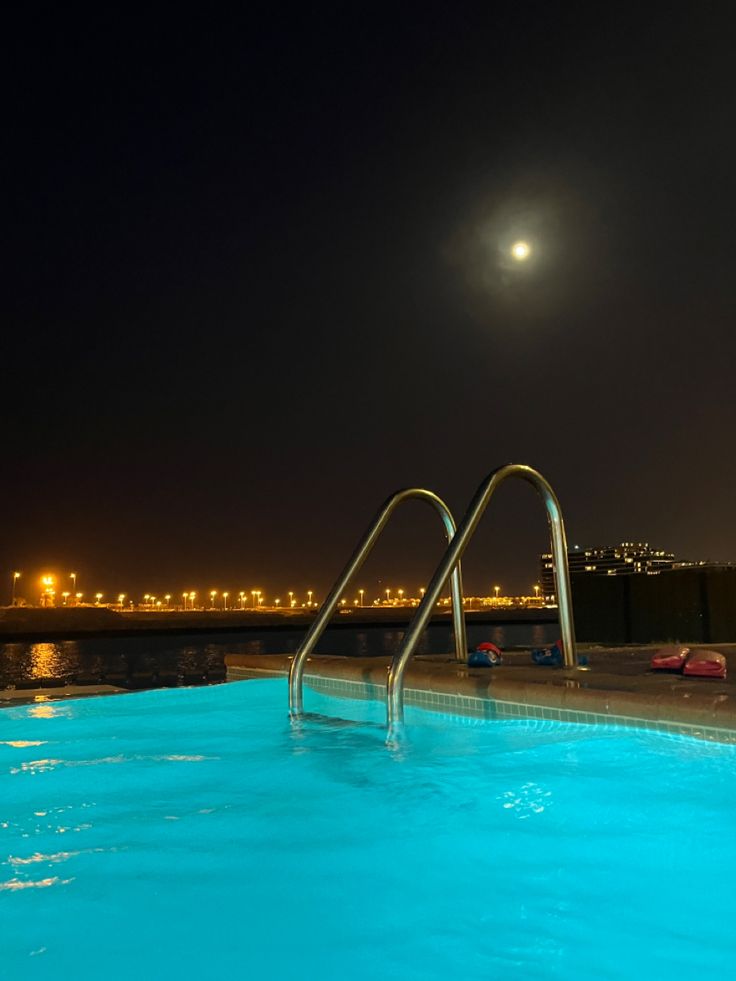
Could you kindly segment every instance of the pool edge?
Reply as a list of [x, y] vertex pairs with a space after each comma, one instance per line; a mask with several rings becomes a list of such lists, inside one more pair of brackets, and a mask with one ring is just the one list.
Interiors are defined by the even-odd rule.
[[[665, 688], [647, 692], [611, 688], [611, 676], [587, 675], [583, 682], [563, 671], [552, 675], [542, 667], [536, 673], [512, 669], [503, 676], [498, 672], [475, 672], [446, 658], [424, 658], [414, 662], [407, 674], [405, 704], [428, 710], [481, 719], [523, 719], [596, 725], [644, 728], [663, 733], [689, 736], [711, 742], [736, 743], [736, 713], [731, 697], [711, 688], [695, 694], [677, 693]], [[383, 660], [317, 656], [309, 660], [304, 680], [312, 689], [335, 696], [385, 701], [386, 664]], [[286, 675], [290, 656], [227, 655], [226, 660], [228, 681]]]

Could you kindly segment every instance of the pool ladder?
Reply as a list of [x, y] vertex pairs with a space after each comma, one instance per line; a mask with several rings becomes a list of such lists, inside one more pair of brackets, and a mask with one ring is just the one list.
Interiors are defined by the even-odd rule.
[[448, 541], [446, 549], [388, 670], [387, 691], [387, 723], [389, 730], [402, 723], [404, 715], [403, 682], [407, 666], [448, 582], [452, 581], [452, 604], [456, 660], [467, 660], [467, 649], [462, 590], [461, 559], [496, 489], [509, 477], [518, 477], [531, 484], [538, 492], [545, 506], [550, 531], [565, 668], [577, 668], [566, 537], [560, 505], [552, 487], [538, 471], [524, 464], [507, 464], [493, 470], [480, 484], [458, 528], [447, 505], [433, 492], [415, 487], [399, 491], [384, 502], [319, 610], [315, 619], [292, 661], [289, 676], [289, 706], [292, 719], [303, 715], [303, 679], [306, 662], [334, 613], [349, 582], [362, 566], [396, 508], [407, 500], [416, 499], [430, 502], [442, 517]]

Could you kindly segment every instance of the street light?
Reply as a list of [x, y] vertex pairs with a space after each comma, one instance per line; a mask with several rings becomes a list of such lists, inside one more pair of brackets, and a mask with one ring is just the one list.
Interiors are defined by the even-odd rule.
[[17, 580], [21, 577], [21, 572], [15, 571], [12, 575], [11, 605], [11, 606], [15, 606], [16, 598], [15, 596]]
[[166, 594], [164, 598], [165, 600], [165, 605], [166, 609], [168, 609], [170, 600], [171, 600], [171, 594]]
[[125, 600], [126, 594], [121, 592], [118, 596], [118, 602], [120, 609], [122, 609], [124, 600]]
[[42, 576], [40, 581], [43, 588], [43, 591], [41, 599], [42, 605], [53, 605], [53, 600], [55, 593], [54, 587], [55, 585], [55, 577], [49, 573]]
[[227, 610], [227, 599], [229, 595], [229, 592], [225, 591], [222, 595], [223, 595], [223, 610]]
[[390, 588], [388, 588], [385, 590], [386, 596], [386, 602], [389, 603], [390, 601]]
[[76, 597], [77, 581], [77, 572], [71, 572], [70, 577], [72, 580], [72, 591]]
[[62, 592], [63, 605], [65, 606], [67, 605], [67, 601], [70, 595], [71, 594], [68, 591]]
[[294, 598], [293, 600], [294, 594], [292, 590], [288, 592], [290, 604], [290, 608], [293, 608], [294, 604]]
[[500, 589], [500, 588], [497, 584], [493, 587], [494, 589], [496, 604], [498, 601]]
[[360, 603], [361, 608], [363, 607], [364, 603], [364, 589], [359, 589]]
[[187, 607], [187, 603], [188, 593], [186, 591], [182, 593], [183, 605], [183, 610], [186, 611]]
[[210, 593], [211, 607], [209, 608], [213, 609], [214, 607], [215, 598], [217, 594], [217, 590], [211, 590]]
[[399, 601], [400, 605], [403, 601], [404, 590], [400, 588], [401, 589], [398, 589]]
[[101, 600], [103, 596], [103, 594], [99, 592], [95, 594], [95, 605], [99, 605]]
[[307, 591], [308, 595], [308, 606], [311, 607], [312, 605], [312, 597], [313, 593], [312, 589]]

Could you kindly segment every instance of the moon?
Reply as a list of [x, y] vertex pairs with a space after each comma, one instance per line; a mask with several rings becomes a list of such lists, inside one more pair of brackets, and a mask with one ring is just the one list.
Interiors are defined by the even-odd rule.
[[531, 251], [530, 245], [526, 242], [521, 240], [514, 243], [511, 248], [511, 256], [517, 261], [522, 262], [529, 258]]

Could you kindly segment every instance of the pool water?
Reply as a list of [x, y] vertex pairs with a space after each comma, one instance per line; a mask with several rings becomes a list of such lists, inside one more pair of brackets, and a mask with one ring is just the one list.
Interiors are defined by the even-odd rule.
[[304, 693], [306, 710], [333, 716], [294, 728], [288, 722], [286, 681], [279, 679], [25, 705], [0, 712], [0, 904], [2, 977], [139, 978], [236, 977], [251, 978], [680, 978], [733, 976], [736, 971], [736, 748], [637, 730], [516, 721], [480, 722], [408, 709], [406, 741], [390, 749], [385, 743], [382, 705]]

